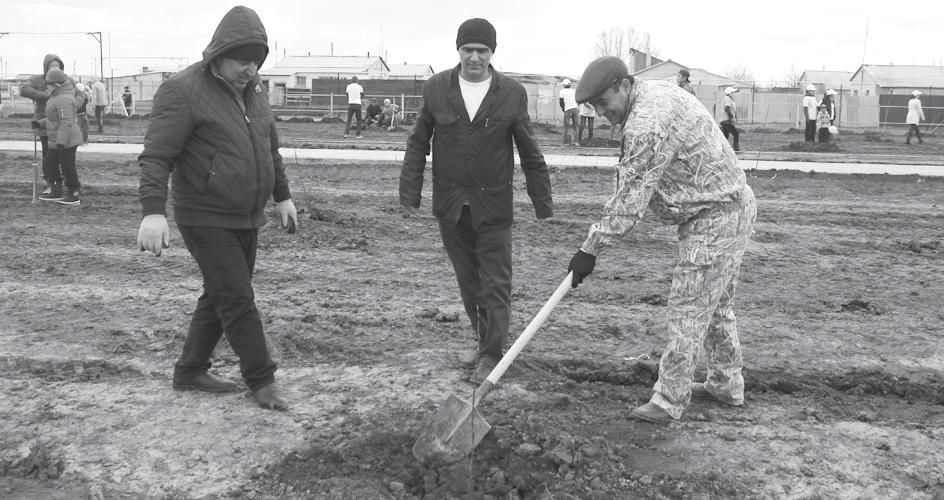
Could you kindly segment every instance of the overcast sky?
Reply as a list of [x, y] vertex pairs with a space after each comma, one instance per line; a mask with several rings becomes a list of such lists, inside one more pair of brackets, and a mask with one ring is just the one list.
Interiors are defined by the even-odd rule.
[[[271, 51], [264, 67], [270, 67], [285, 55], [329, 54], [333, 43], [334, 55], [387, 55], [388, 64], [425, 63], [442, 72], [458, 62], [454, 44], [457, 26], [469, 17], [487, 17], [497, 28], [497, 50], [492, 62], [501, 70], [578, 77], [594, 55], [593, 50], [600, 31], [627, 26], [650, 34], [661, 58], [668, 58], [688, 66], [723, 74], [727, 67], [744, 66], [761, 82], [777, 81], [791, 68], [855, 71], [862, 61], [873, 64], [943, 64], [944, 46], [939, 35], [944, 27], [944, 3], [939, 0], [898, 2], [868, 0], [805, 2], [730, 1], [723, 2], [679, 0], [635, 1], [631, 0], [571, 1], [482, 0], [455, 2], [446, 0], [376, 1], [267, 0], [243, 3], [258, 12], [268, 32]], [[235, 3], [213, 0], [161, 0], [150, 2], [95, 0], [78, 2], [4, 1], [0, 1], [0, 32], [104, 32], [105, 69], [119, 76], [137, 69], [172, 64], [160, 57], [180, 57], [196, 63], [220, 19]], [[6, 35], [0, 39], [1, 70], [6, 74], [39, 73], [43, 56], [50, 51], [62, 57], [69, 73], [90, 74], [100, 46], [91, 36], [83, 35]]]

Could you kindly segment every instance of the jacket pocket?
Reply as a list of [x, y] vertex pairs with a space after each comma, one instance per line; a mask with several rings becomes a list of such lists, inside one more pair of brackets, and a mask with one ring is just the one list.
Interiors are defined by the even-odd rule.
[[238, 159], [226, 159], [218, 151], [214, 156], [206, 180], [204, 187], [201, 193], [206, 195], [207, 202], [217, 208], [236, 213], [250, 212], [256, 202], [253, 190], [257, 180], [248, 178], [248, 173], [238, 164], [242, 162]]

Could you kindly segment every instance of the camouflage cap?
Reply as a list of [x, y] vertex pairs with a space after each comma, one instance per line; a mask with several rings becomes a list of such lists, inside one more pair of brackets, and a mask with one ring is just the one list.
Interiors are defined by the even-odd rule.
[[576, 92], [576, 99], [578, 103], [586, 102], [597, 97], [606, 91], [612, 84], [621, 80], [629, 75], [628, 69], [625, 63], [617, 57], [611, 56], [605, 56], [592, 61], [586, 68], [577, 85]]

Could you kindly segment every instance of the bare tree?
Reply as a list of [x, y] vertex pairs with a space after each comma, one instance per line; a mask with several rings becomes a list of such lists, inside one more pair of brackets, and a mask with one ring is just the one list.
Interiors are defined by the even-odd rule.
[[784, 87], [791, 88], [799, 88], [801, 83], [801, 78], [804, 73], [800, 70], [796, 69], [792, 64], [789, 69], [785, 71], [785, 72], [781, 78]]
[[658, 57], [660, 51], [652, 45], [650, 33], [637, 31], [635, 28], [629, 27], [624, 28], [612, 28], [602, 32], [598, 35], [594, 49], [594, 57], [611, 56], [616, 56], [628, 62], [632, 50], [644, 52], [654, 57]]
[[738, 64], [734, 65], [726, 66], [723, 71], [724, 76], [735, 80], [746, 81], [753, 81], [754, 78], [751, 72], [742, 64]]

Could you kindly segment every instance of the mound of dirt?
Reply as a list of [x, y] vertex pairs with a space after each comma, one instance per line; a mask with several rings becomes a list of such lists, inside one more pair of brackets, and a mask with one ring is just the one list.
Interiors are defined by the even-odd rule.
[[329, 114], [323, 116], [320, 121], [322, 123], [344, 123], [346, 122], [339, 117], [339, 116], [333, 114]]
[[783, 151], [804, 152], [831, 153], [836, 152], [841, 152], [843, 151], [838, 144], [832, 142], [826, 143], [801, 142], [796, 141], [782, 147]]

